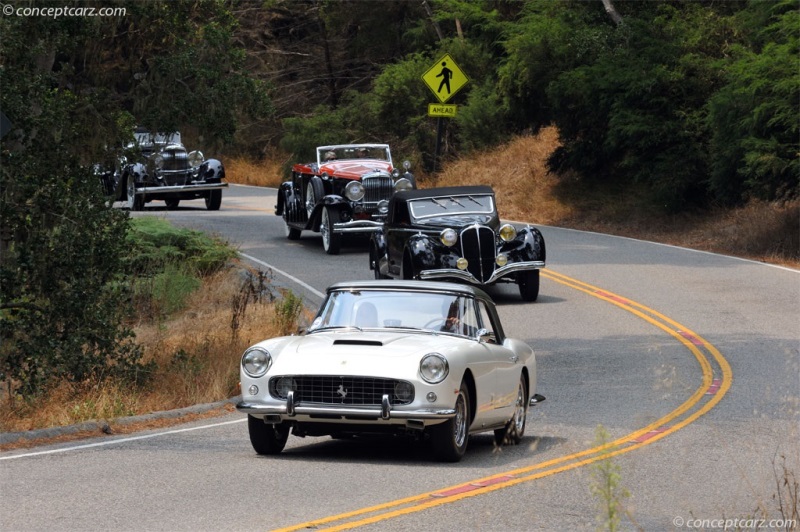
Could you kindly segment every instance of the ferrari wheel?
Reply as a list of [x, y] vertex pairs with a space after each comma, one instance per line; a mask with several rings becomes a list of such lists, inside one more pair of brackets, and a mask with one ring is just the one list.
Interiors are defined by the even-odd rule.
[[290, 429], [289, 425], [285, 423], [277, 424], [267, 424], [261, 419], [248, 415], [248, 425], [250, 440], [253, 447], [256, 452], [261, 455], [275, 455], [280, 453], [284, 448], [288, 439]]
[[505, 428], [494, 430], [495, 441], [497, 445], [515, 445], [520, 442], [524, 434], [526, 424], [527, 410], [527, 389], [524, 376], [520, 376], [520, 380], [514, 413]]
[[462, 382], [455, 402], [455, 415], [443, 423], [433, 426], [431, 434], [434, 453], [440, 461], [457, 462], [463, 457], [466, 451], [469, 436], [468, 432], [470, 421], [470, 410], [469, 393], [466, 384]]

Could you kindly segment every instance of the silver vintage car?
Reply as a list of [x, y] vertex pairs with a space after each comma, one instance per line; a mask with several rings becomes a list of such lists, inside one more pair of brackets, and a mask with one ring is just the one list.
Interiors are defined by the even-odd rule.
[[506, 337], [491, 298], [479, 288], [451, 283], [412, 281], [376, 280], [338, 283], [330, 287], [314, 321], [303, 335], [272, 338], [253, 345], [242, 355], [240, 371], [242, 398], [236, 409], [248, 415], [250, 441], [258, 454], [278, 454], [283, 450], [290, 432], [296, 436], [348, 436], [367, 433], [399, 433], [429, 440], [435, 454], [441, 461], [458, 461], [464, 456], [470, 434], [493, 430], [497, 443], [519, 443], [524, 433], [528, 406], [545, 400], [536, 393], [537, 373], [533, 348], [521, 341]]

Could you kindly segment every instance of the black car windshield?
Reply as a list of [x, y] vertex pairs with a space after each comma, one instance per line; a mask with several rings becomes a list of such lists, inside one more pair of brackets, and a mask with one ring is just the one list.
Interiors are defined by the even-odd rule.
[[309, 333], [337, 328], [356, 328], [360, 330], [389, 329], [415, 329], [447, 333], [473, 337], [478, 329], [478, 323], [472, 299], [461, 295], [434, 292], [377, 290], [362, 290], [360, 291], [338, 291], [330, 294], [313, 323], [308, 329]]
[[451, 195], [453, 196], [434, 197], [415, 199], [409, 202], [411, 213], [415, 219], [419, 219], [438, 216], [449, 216], [455, 214], [493, 214], [495, 209], [492, 195]]

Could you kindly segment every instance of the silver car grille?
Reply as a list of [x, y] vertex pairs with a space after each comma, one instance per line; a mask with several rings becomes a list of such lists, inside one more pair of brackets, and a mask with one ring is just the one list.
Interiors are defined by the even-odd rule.
[[496, 243], [495, 232], [489, 227], [481, 225], [473, 225], [461, 231], [459, 240], [461, 244], [461, 254], [468, 262], [467, 270], [477, 279], [481, 282], [486, 282], [491, 276], [495, 269], [496, 251]]
[[363, 199], [363, 204], [367, 211], [372, 212], [376, 210], [379, 202], [385, 200], [389, 200], [392, 196], [394, 189], [394, 182], [390, 175], [377, 175], [375, 176], [366, 176], [361, 179], [365, 190], [365, 195]]
[[391, 405], [404, 405], [413, 402], [413, 396], [401, 399], [395, 396], [395, 387], [399, 382], [408, 382], [394, 379], [352, 376], [317, 376], [296, 375], [292, 376], [272, 377], [269, 382], [269, 391], [271, 396], [277, 399], [286, 399], [286, 393], [280, 394], [276, 387], [279, 381], [288, 377], [292, 379], [295, 402], [300, 403], [364, 406], [380, 406], [384, 395], [389, 395]]

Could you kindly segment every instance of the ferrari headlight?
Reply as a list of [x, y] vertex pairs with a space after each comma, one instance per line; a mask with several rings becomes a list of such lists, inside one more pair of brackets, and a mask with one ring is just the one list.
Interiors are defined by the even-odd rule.
[[395, 182], [394, 187], [395, 192], [399, 192], [414, 189], [411, 183], [408, 179], [404, 178], [400, 178]]
[[251, 377], [257, 378], [262, 376], [270, 369], [272, 358], [268, 351], [260, 347], [253, 347], [245, 351], [241, 361], [241, 365], [246, 374]]
[[362, 183], [358, 181], [350, 181], [345, 187], [344, 193], [347, 198], [352, 201], [359, 201], [364, 197], [365, 193], [365, 189]]
[[440, 353], [429, 353], [422, 358], [420, 364], [420, 375], [422, 379], [431, 384], [437, 384], [443, 381], [447, 376], [449, 372], [449, 366], [447, 360]]
[[516, 230], [514, 226], [510, 224], [505, 224], [499, 228], [499, 233], [500, 237], [504, 242], [508, 242], [516, 238], [517, 234]]
[[188, 157], [188, 161], [191, 167], [197, 167], [201, 165], [204, 161], [204, 157], [203, 153], [198, 150], [196, 150], [189, 153]]
[[155, 168], [159, 170], [163, 169], [164, 163], [164, 158], [161, 154], [157, 154], [153, 156], [153, 163]]
[[441, 231], [440, 235], [440, 239], [443, 244], [450, 247], [456, 244], [457, 240], [457, 234], [455, 230], [451, 228], [448, 228]]

